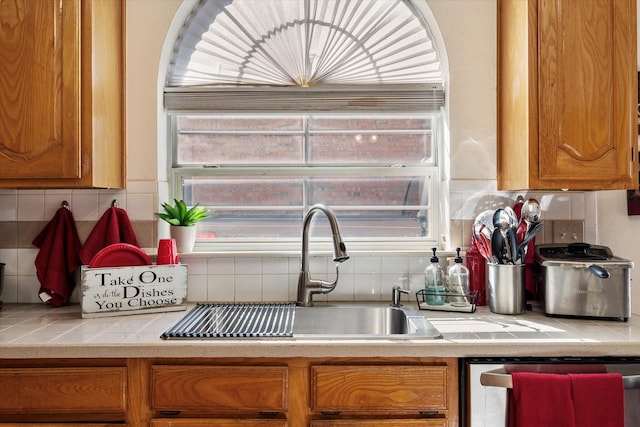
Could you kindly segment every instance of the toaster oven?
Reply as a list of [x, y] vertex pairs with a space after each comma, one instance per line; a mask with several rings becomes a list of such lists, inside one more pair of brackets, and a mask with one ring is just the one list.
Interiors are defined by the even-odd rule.
[[608, 247], [582, 243], [560, 244], [545, 244], [535, 246], [536, 277], [539, 297], [547, 315], [606, 318], [627, 321], [630, 315], [630, 269], [634, 267], [631, 261], [614, 255]]

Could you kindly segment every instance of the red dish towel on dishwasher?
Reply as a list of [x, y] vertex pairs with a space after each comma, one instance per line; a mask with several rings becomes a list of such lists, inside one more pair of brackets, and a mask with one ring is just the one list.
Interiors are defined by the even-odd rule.
[[119, 243], [127, 243], [135, 246], [140, 247], [134, 231], [127, 214], [124, 209], [113, 206], [107, 209], [103, 215], [98, 221], [87, 238], [79, 253], [80, 259], [87, 266], [98, 251], [112, 244]]
[[508, 414], [510, 427], [576, 427], [572, 395], [571, 379], [568, 375], [556, 374], [521, 372], [511, 372], [513, 389], [509, 391], [508, 399], [509, 403]]
[[624, 387], [621, 374], [611, 373], [552, 374], [525, 372], [512, 372], [513, 389], [509, 391], [509, 427], [624, 427]]
[[36, 247], [40, 248], [35, 260], [36, 274], [41, 285], [40, 292], [48, 295], [52, 298], [47, 302], [57, 307], [68, 303], [72, 292], [75, 286], [74, 272], [80, 265], [78, 254], [81, 244], [71, 210], [61, 206], [51, 220], [32, 242]]
[[621, 374], [614, 373], [606, 374], [568, 374], [572, 383], [572, 391], [575, 413], [576, 427], [624, 427], [624, 386]]

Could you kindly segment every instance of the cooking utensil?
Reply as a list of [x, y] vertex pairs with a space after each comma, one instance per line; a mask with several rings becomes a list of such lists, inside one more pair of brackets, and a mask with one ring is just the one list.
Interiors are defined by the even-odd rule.
[[504, 207], [506, 208], [502, 208], [507, 215], [508, 221], [510, 227], [517, 227], [520, 221], [518, 216], [514, 210], [514, 209], [508, 206]]
[[502, 226], [502, 222], [505, 221], [508, 223], [508, 218], [506, 213], [503, 208], [499, 208], [495, 210], [492, 218], [492, 222], [494, 229], [500, 229]]
[[541, 216], [541, 209], [540, 204], [536, 198], [530, 198], [523, 203], [521, 213], [521, 218], [525, 221], [530, 224], [539, 221]]
[[[515, 218], [515, 214], [511, 208], [499, 208], [494, 212], [493, 219], [493, 223], [495, 230], [499, 230], [502, 236], [503, 254], [503, 259], [507, 261], [507, 262], [511, 261], [513, 257], [512, 254], [515, 249], [514, 247], [512, 250], [510, 240], [508, 236], [508, 231], [510, 228], [511, 219], [511, 215], [508, 210], [509, 210], [513, 213], [513, 217]], [[514, 225], [518, 223], [516, 221]], [[495, 248], [494, 250], [494, 256], [495, 254]]]
[[480, 252], [483, 257], [487, 260], [491, 260], [493, 256], [492, 254], [491, 241], [491, 232], [488, 227], [483, 224], [474, 224], [473, 231], [473, 236], [476, 246]]
[[526, 249], [529, 243], [539, 232], [543, 226], [543, 222], [536, 222], [532, 227], [527, 233], [524, 239], [520, 243], [518, 247], [518, 258], [524, 260], [526, 253]]
[[516, 263], [519, 257], [519, 250], [518, 252], [519, 247], [517, 237], [517, 227], [511, 226], [508, 231], [509, 245], [511, 249], [511, 258], [509, 262]]
[[494, 211], [490, 210], [486, 210], [477, 215], [477, 216], [474, 221], [474, 224], [478, 224], [483, 225], [489, 228], [489, 231], [492, 232], [494, 227], [493, 224], [493, 219]]
[[504, 254], [505, 248], [505, 242], [500, 229], [496, 228], [493, 232], [491, 240], [491, 246], [493, 255], [496, 259], [498, 263], [502, 264], [505, 256]]

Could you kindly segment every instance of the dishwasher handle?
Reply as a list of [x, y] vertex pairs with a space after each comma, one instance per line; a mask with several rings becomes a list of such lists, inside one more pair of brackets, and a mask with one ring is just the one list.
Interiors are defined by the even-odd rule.
[[[481, 373], [480, 378], [480, 383], [484, 386], [508, 388], [509, 389], [513, 388], [513, 385], [511, 373], [508, 372], [503, 368], [498, 369]], [[625, 390], [626, 389], [640, 389], [640, 373], [637, 374], [621, 373]], [[522, 372], [531, 372], [527, 370]]]

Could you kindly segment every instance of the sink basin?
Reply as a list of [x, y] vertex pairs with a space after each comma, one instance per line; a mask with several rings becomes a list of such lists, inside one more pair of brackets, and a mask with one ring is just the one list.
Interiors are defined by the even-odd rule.
[[359, 306], [330, 306], [296, 307], [293, 325], [293, 336], [303, 338], [355, 338], [374, 339], [378, 338], [395, 339], [438, 339], [443, 337], [440, 333], [419, 311], [388, 306]]
[[417, 310], [387, 306], [354, 304], [344, 305], [317, 305], [313, 307], [299, 307], [292, 303], [274, 304], [264, 303], [248, 304], [198, 304], [173, 326], [162, 334], [161, 338], [166, 339], [248, 338], [262, 338], [271, 337], [309, 339], [399, 339], [410, 340], [443, 338], [438, 330]]

